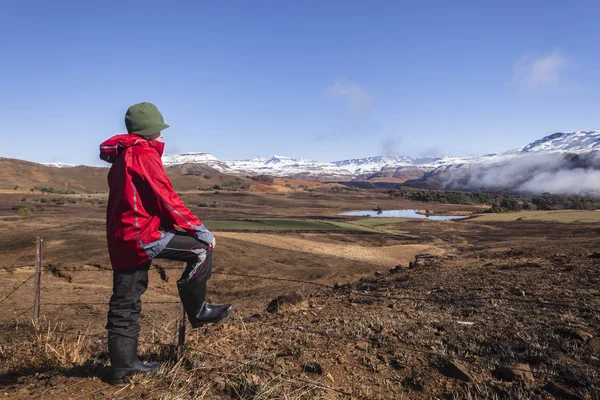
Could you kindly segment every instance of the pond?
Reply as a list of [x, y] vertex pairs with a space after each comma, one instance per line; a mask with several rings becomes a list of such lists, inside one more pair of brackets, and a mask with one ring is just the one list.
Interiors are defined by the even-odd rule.
[[461, 219], [468, 218], [465, 216], [444, 216], [434, 215], [428, 216], [418, 213], [418, 210], [385, 210], [381, 211], [371, 210], [363, 210], [361, 211], [355, 211], [342, 213], [339, 215], [352, 216], [362, 216], [379, 217], [414, 218], [425, 219], [432, 220], [441, 221], [450, 220]]

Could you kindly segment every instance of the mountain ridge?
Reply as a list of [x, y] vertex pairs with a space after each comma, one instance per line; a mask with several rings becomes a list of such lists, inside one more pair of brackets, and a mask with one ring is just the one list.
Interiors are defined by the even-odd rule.
[[[281, 178], [330, 182], [365, 182], [374, 183], [379, 187], [402, 184], [419, 188], [533, 193], [552, 192], [558, 194], [579, 194], [600, 195], [600, 131], [580, 131], [555, 133], [522, 147], [501, 153], [495, 153], [472, 157], [435, 157], [377, 156], [325, 162], [282, 156], [274, 156], [270, 158], [254, 157], [246, 160], [222, 161], [210, 153], [195, 153], [191, 152], [164, 156], [163, 161], [165, 168], [178, 187], [186, 190], [217, 183], [222, 179], [233, 180], [258, 175], [269, 175]], [[18, 160], [0, 159], [5, 166], [0, 178], [3, 187], [24, 186], [32, 187], [45, 184], [66, 185], [77, 190], [99, 190], [106, 185], [105, 176], [108, 168], [69, 165], [59, 163], [39, 164]], [[88, 174], [92, 184], [86, 184]]]
[[385, 175], [396, 174], [402, 175], [404, 171], [422, 170], [428, 172], [436, 169], [466, 164], [493, 163], [504, 161], [516, 156], [537, 153], [574, 153], [578, 154], [600, 149], [600, 131], [578, 131], [576, 132], [558, 132], [550, 135], [521, 147], [503, 152], [470, 157], [443, 156], [439, 157], [414, 157], [395, 155], [358, 158], [328, 162], [323, 162], [307, 159], [275, 155], [270, 158], [258, 157], [240, 160], [222, 161], [210, 153], [188, 153], [163, 156], [163, 163], [168, 166], [186, 163], [203, 163], [223, 173], [254, 175], [265, 174], [281, 177], [302, 176], [315, 179], [326, 178], [350, 179], [363, 178], [368, 175], [379, 174]]

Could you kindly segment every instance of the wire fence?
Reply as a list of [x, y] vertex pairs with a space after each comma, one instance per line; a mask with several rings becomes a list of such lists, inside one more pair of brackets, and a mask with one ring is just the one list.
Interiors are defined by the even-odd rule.
[[[348, 290], [342, 293], [360, 297], [404, 301], [435, 303], [447, 303], [481, 301], [504, 301], [570, 309], [586, 310], [598, 313], [599, 309], [583, 304], [573, 304], [558, 302], [552, 302], [503, 296], [439, 297], [429, 297], [399, 296], [388, 293], [378, 293]], [[502, 365], [498, 361], [475, 355], [467, 357], [438, 352], [423, 348], [419, 348], [406, 343], [393, 345], [398, 349], [410, 352], [440, 357], [447, 360], [469, 362], [477, 361], [484, 364], [496, 367], [502, 367], [517, 371], [530, 372], [536, 375], [552, 378], [568, 378], [564, 372], [550, 372], [538, 370], [528, 370], [508, 365]], [[291, 382], [301, 383], [324, 390], [332, 391], [345, 396], [357, 398], [356, 394], [337, 388], [325, 385], [317, 381], [287, 375], [281, 371], [266, 368], [251, 362], [237, 360], [226, 355], [211, 352], [202, 348], [190, 348], [199, 353], [216, 357], [236, 364], [270, 373], [274, 373]], [[356, 342], [364, 339], [350, 337], [300, 326], [284, 326], [252, 319], [233, 317], [231, 321], [246, 325], [252, 324], [277, 329], [288, 332], [294, 332], [309, 335], [317, 335], [330, 339]], [[213, 271], [214, 275], [232, 276], [264, 280], [310, 285], [339, 293], [347, 289], [332, 286], [317, 282], [286, 278], [230, 272]], [[38, 243], [35, 248], [28, 249], [19, 255], [11, 265], [2, 269], [7, 270], [15, 270], [18, 262], [30, 252], [37, 247], [37, 268], [36, 272], [17, 285], [5, 296], [0, 301], [0, 305], [39, 274], [41, 277], [41, 239], [38, 237]], [[108, 306], [108, 301], [99, 302], [44, 302], [43, 306], [73, 307]], [[52, 331], [67, 336], [88, 337], [98, 339], [104, 338], [106, 334], [90, 334], [68, 331]], [[35, 308], [39, 309], [40, 304], [38, 299], [35, 304], [29, 307], [15, 310], [21, 312], [3, 323], [7, 324]], [[53, 268], [50, 272], [112, 272], [101, 268], [93, 270], [71, 269], [59, 269]], [[146, 341], [142, 341], [138, 343], [156, 346], [175, 348], [174, 344]], [[144, 304], [180, 304], [179, 299], [169, 301], [144, 301]], [[156, 269], [168, 270], [176, 268], [161, 268]], [[39, 299], [39, 283], [38, 281], [37, 294]], [[589, 370], [578, 365], [581, 370]], [[598, 381], [592, 383], [598, 386]]]
[[[591, 311], [600, 313], [600, 309], [583, 304], [572, 304], [561, 302], [554, 302], [531, 299], [523, 299], [518, 297], [500, 296], [486, 296], [454, 297], [450, 296], [430, 297], [399, 296], [388, 293], [383, 293], [352, 291], [352, 295], [369, 298], [376, 298], [403, 301], [421, 302], [430, 303], [449, 303], [466, 302], [489, 301], [507, 301], [516, 303], [531, 304], [577, 310], [584, 309]], [[285, 278], [230, 272], [212, 271], [213, 275], [233, 276], [264, 280], [295, 283], [306, 285], [310, 285], [331, 290], [336, 288], [334, 286], [312, 281], [306, 281], [295, 279]], [[53, 268], [52, 272], [112, 272], [112, 270], [100, 269], [92, 270], [70, 269], [61, 269]], [[82, 306], [85, 304], [77, 303], [44, 303], [44, 305], [63, 305]], [[176, 303], [179, 301], [167, 302], [159, 302], [145, 301], [144, 304], [161, 304]], [[179, 270], [175, 268], [164, 268], [162, 267], [158, 270]], [[102, 305], [107, 303], [100, 302], [96, 303], [85, 303], [90, 305], [95, 304]], [[593, 293], [589, 295], [597, 297], [600, 296], [599, 294]], [[338, 291], [343, 291], [345, 288], [339, 288]]]
[[0, 300], [0, 303], [4, 302], [6, 300], [19, 289], [23, 286], [30, 280], [35, 277], [35, 274], [33, 274], [30, 276], [24, 281], [15, 287], [10, 293]]

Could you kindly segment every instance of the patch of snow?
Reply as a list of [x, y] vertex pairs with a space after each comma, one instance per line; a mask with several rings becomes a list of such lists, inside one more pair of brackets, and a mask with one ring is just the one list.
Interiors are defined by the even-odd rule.
[[75, 167], [78, 166], [74, 164], [60, 163], [42, 163], [42, 165], [59, 168], [66, 168]]
[[192, 153], [175, 154], [167, 155], [163, 155], [162, 159], [163, 165], [167, 166], [174, 165], [179, 165], [189, 163], [205, 164], [221, 172], [228, 170], [228, 166], [210, 153], [200, 152], [190, 152]]

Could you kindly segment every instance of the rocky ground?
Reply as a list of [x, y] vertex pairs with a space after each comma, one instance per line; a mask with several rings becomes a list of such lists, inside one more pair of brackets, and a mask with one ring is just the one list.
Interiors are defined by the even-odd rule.
[[[79, 232], [82, 241], [101, 238], [93, 228], [102, 218], [92, 210], [74, 219], [53, 222], [50, 217], [36, 221], [48, 232], [66, 233], [66, 239], [50, 241], [42, 288], [42, 320], [37, 331], [30, 323], [31, 281], [3, 302], [0, 332], [0, 396], [7, 398], [72, 399], [128, 398], [165, 399], [219, 398], [226, 399], [553, 399], [598, 399], [600, 395], [600, 224], [567, 224], [530, 221], [483, 223], [471, 220], [449, 222], [409, 221], [397, 226], [410, 235], [335, 233], [219, 234], [211, 292], [213, 301], [233, 300], [237, 308], [234, 317], [218, 325], [187, 332], [183, 356], [178, 358], [176, 344], [179, 309], [174, 285], [180, 265], [160, 262], [152, 272], [150, 288], [145, 298], [140, 351], [144, 359], [159, 361], [164, 365], [155, 377], [136, 376], [124, 387], [112, 387], [103, 382], [107, 369], [104, 322], [111, 278], [100, 244], [91, 244], [89, 253], [73, 251], [69, 234]], [[0, 242], [11, 256], [31, 246], [23, 230], [15, 230], [15, 218], [7, 215], [0, 225], [4, 238]], [[2, 259], [0, 300], [32, 273], [31, 264], [24, 263], [11, 270]], [[308, 214], [330, 215], [334, 207], [316, 208], [312, 202], [299, 207]], [[252, 197], [243, 212], [260, 212]], [[33, 220], [19, 220], [21, 227], [33, 226]], [[343, 198], [333, 198], [331, 204], [343, 203]], [[70, 249], [70, 256], [56, 259]], [[294, 197], [283, 202], [301, 202]]]

